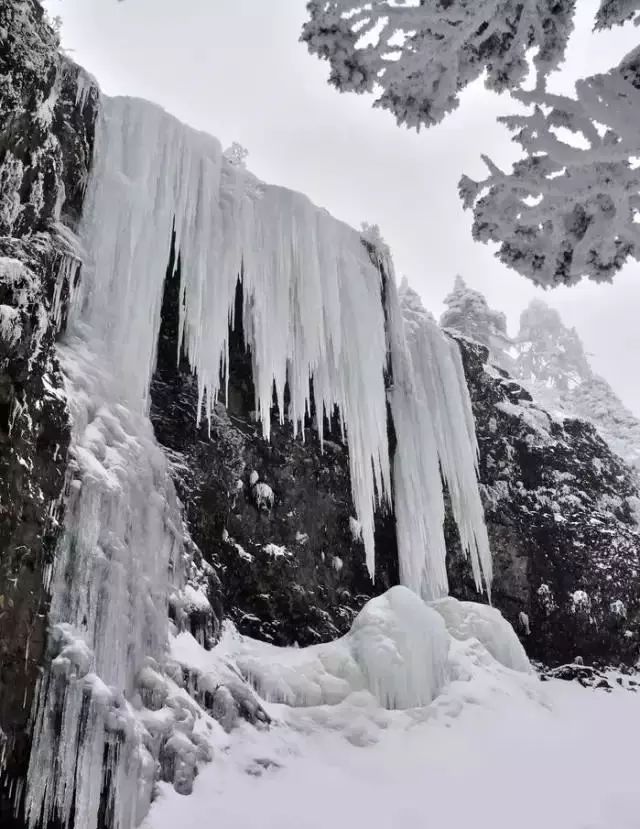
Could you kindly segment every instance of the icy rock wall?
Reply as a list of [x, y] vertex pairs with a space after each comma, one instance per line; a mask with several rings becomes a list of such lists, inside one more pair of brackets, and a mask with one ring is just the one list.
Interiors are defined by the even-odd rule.
[[105, 367], [106, 360], [93, 352], [92, 331], [79, 324], [59, 350], [72, 422], [65, 528], [51, 573], [50, 667], [42, 681], [30, 764], [27, 809], [33, 826], [42, 817], [56, 817], [65, 825], [97, 827], [106, 774], [112, 776], [109, 789], [111, 825], [117, 829], [134, 825], [138, 807], [138, 788], [154, 779], [154, 758], [145, 746], [146, 735], [135, 713], [143, 708], [137, 678], [148, 657], [162, 663], [167, 639], [170, 573], [180, 569], [183, 546], [181, 519], [163, 453], [156, 444], [150, 422], [143, 416], [128, 409], [118, 399], [118, 384]]
[[45, 650], [48, 597], [45, 573], [60, 535], [69, 423], [54, 344], [65, 318], [69, 291], [76, 273], [68, 228], [74, 228], [79, 214], [91, 156], [96, 95], [87, 85], [86, 73], [57, 51], [57, 37], [48, 24], [41, 5], [35, 0], [3, 0], [0, 6], [0, 825], [5, 829], [23, 828], [22, 797], [30, 747], [29, 714]]
[[[396, 467], [400, 493], [409, 492], [413, 510], [428, 504], [428, 520], [444, 517], [437, 461], [442, 465], [478, 581], [491, 575], [486, 553], [477, 543], [483, 524], [469, 494], [475, 477], [473, 431], [455, 352], [432, 331], [422, 353], [411, 355], [394, 289], [382, 300], [382, 267], [357, 233], [297, 193], [264, 184], [224, 158], [217, 140], [188, 128], [147, 101], [104, 98], [98, 123], [95, 156], [79, 233], [84, 262], [81, 290], [73, 293], [65, 346], [60, 347], [72, 420], [66, 528], [51, 574], [51, 666], [41, 685], [26, 807], [33, 827], [43, 818], [94, 829], [104, 820], [115, 829], [130, 829], [148, 805], [161, 747], [177, 742], [169, 724], [161, 746], [149, 730], [147, 711], [156, 699], [145, 684], [149, 659], [162, 677], [168, 634], [168, 597], [180, 590], [187, 544], [165, 457], [148, 422], [149, 389], [155, 363], [166, 266], [174, 243], [180, 265], [180, 339], [198, 383], [198, 416], [209, 418], [218, 396], [225, 397], [229, 342], [238, 278], [243, 280], [243, 331], [252, 355], [256, 412], [268, 439], [274, 396], [281, 423], [286, 417], [298, 432], [315, 403], [321, 444], [323, 416], [337, 413], [348, 445], [351, 488], [370, 572], [374, 570], [374, 509], [391, 499], [385, 373], [397, 366], [403, 395], [392, 404], [411, 448], [420, 447], [426, 433], [431, 452], [417, 473], [412, 460]], [[384, 661], [369, 653], [370, 637], [359, 635], [372, 621], [365, 615], [352, 633], [369, 687], [387, 705], [425, 704], [440, 684], [438, 645], [397, 651], [403, 662], [419, 651], [430, 676], [414, 667], [410, 687], [396, 687]], [[409, 536], [405, 517], [404, 573], [424, 572], [409, 586], [424, 593], [445, 559], [442, 538], [425, 545], [425, 533]], [[175, 723], [187, 755], [197, 752], [175, 711], [166, 720]], [[402, 618], [421, 622], [401, 598], [397, 593]], [[436, 627], [441, 619], [415, 599]], [[384, 635], [385, 642], [405, 640], [393, 630]], [[431, 346], [433, 353], [425, 368], [420, 361]], [[444, 590], [442, 578], [434, 580], [434, 593]]]
[[[605, 665], [636, 664], [640, 650], [640, 536], [634, 514], [639, 491], [634, 470], [612, 451], [590, 423], [552, 414], [504, 371], [487, 362], [487, 348], [461, 337], [459, 341], [472, 402], [480, 451], [480, 480], [493, 558], [492, 600], [518, 632], [529, 656], [551, 666], [571, 662], [576, 656]], [[446, 524], [449, 578], [452, 596], [473, 600], [478, 596], [460, 552], [455, 524], [449, 517]], [[575, 594], [587, 594], [588, 602], [575, 602]]]

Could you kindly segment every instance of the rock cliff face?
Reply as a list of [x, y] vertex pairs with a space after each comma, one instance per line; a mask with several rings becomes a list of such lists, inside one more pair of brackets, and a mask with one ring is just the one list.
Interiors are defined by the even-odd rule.
[[0, 826], [21, 826], [20, 816], [14, 818], [11, 790], [24, 775], [29, 754], [28, 720], [46, 640], [46, 572], [56, 545], [61, 518], [69, 429], [61, 377], [54, 349], [55, 339], [64, 322], [64, 310], [77, 273], [71, 253], [67, 228], [75, 226], [82, 206], [82, 195], [90, 164], [96, 96], [85, 95], [85, 73], [58, 54], [56, 38], [36, 1], [8, 0], [0, 5], [0, 618], [0, 766], [5, 766], [0, 785]]
[[[377, 543], [378, 569], [374, 586], [367, 577], [361, 543], [354, 536], [345, 447], [335, 432], [322, 455], [310, 423], [304, 443], [293, 439], [287, 426], [276, 428], [271, 444], [264, 443], [254, 422], [250, 356], [244, 349], [240, 318], [236, 317], [231, 352], [231, 378], [227, 410], [220, 405], [210, 425], [195, 426], [198, 392], [186, 365], [177, 366], [177, 286], [167, 282], [158, 366], [152, 389], [152, 418], [159, 438], [172, 454], [174, 474], [193, 537], [217, 575], [214, 603], [220, 616], [230, 617], [243, 633], [280, 644], [324, 642], [345, 631], [365, 599], [397, 582], [397, 551], [393, 516], [379, 516]], [[640, 633], [640, 540], [634, 514], [638, 493], [634, 473], [584, 420], [553, 420], [509, 375], [487, 363], [487, 348], [458, 336], [473, 405], [480, 453], [480, 475], [494, 560], [493, 602], [515, 626], [531, 657], [551, 666], [582, 656], [586, 661], [633, 663], [637, 659]], [[479, 600], [460, 551], [454, 521], [447, 517], [451, 593], [461, 598]]]
[[[576, 419], [554, 419], [532, 401], [530, 394], [503, 372], [487, 364], [487, 348], [459, 336], [474, 412], [480, 452], [480, 475], [494, 562], [493, 602], [513, 624], [531, 656], [547, 664], [557, 664], [581, 656], [588, 661], [635, 663], [638, 657], [640, 637], [640, 541], [635, 512], [639, 497], [634, 472], [610, 449], [591, 424]], [[456, 548], [455, 529], [449, 527], [451, 592], [459, 596], [473, 596], [473, 589]]]
[[195, 381], [184, 361], [177, 365], [178, 277], [166, 281], [157, 368], [152, 385], [152, 419], [158, 439], [171, 455], [175, 480], [192, 537], [217, 576], [211, 600], [219, 616], [232, 619], [242, 633], [280, 645], [296, 643], [303, 645], [329, 640], [345, 633], [365, 601], [399, 581], [393, 515], [379, 515], [376, 526], [377, 563], [375, 585], [370, 581], [351, 499], [347, 450], [336, 423], [326, 424], [324, 452], [320, 447], [312, 417], [307, 420], [304, 439], [294, 438], [289, 424], [274, 426], [270, 443], [265, 442], [255, 421], [251, 355], [244, 347], [241, 313], [241, 288], [239, 284], [230, 351], [230, 380], [226, 407], [218, 405], [210, 423], [196, 424], [198, 394]]

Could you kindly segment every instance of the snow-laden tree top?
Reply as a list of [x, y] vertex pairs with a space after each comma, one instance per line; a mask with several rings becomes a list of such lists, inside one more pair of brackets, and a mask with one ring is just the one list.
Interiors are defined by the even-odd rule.
[[452, 328], [495, 351], [509, 347], [511, 341], [507, 334], [507, 321], [504, 313], [490, 308], [483, 294], [469, 287], [461, 275], [456, 275], [453, 290], [445, 297], [444, 302], [447, 307], [440, 319], [440, 325], [444, 328]]
[[[524, 151], [524, 157], [506, 174], [487, 158], [488, 177], [478, 183], [463, 175], [459, 191], [465, 207], [474, 211], [473, 235], [478, 241], [497, 243], [499, 260], [541, 285], [573, 284], [583, 277], [608, 281], [628, 260], [640, 258], [640, 176], [637, 159], [640, 155], [640, 50], [635, 50], [610, 72], [587, 78], [577, 84], [575, 98], [548, 94], [545, 81], [562, 62], [577, 6], [575, 0], [388, 0], [312, 0], [302, 37], [311, 52], [331, 63], [330, 82], [342, 91], [375, 93], [375, 106], [390, 110], [400, 125], [417, 128], [436, 125], [459, 105], [459, 92], [484, 73], [486, 87], [498, 92], [508, 90], [529, 109], [528, 114], [502, 119]], [[640, 0], [602, 0], [594, 24], [599, 30], [640, 18]], [[535, 91], [521, 89], [528, 74], [530, 54], [536, 74]]]
[[602, 0], [596, 18], [596, 28], [599, 29], [609, 28], [615, 25], [621, 25], [628, 21], [632, 20], [637, 24], [640, 18], [640, 4], [635, 0]]
[[312, 0], [308, 5], [310, 18], [303, 28], [302, 37], [311, 52], [329, 61], [331, 66], [330, 82], [341, 91], [374, 92], [378, 96], [374, 105], [390, 110], [399, 124], [418, 128], [437, 124], [459, 105], [459, 92], [486, 71], [486, 86], [498, 92], [519, 85], [528, 73], [527, 50], [537, 46], [536, 66], [545, 74], [557, 66], [562, 58], [571, 29], [575, 0], [432, 0], [428, 2], [397, 2], [381, 0]]

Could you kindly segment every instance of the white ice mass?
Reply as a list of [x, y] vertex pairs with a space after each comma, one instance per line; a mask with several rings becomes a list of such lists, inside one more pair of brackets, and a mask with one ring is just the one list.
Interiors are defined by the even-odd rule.
[[[75, 291], [76, 264], [65, 264], [60, 278], [75, 282], [67, 335], [60, 350], [73, 422], [64, 536], [51, 573], [52, 665], [41, 682], [27, 797], [31, 825], [54, 814], [85, 829], [96, 829], [106, 768], [114, 829], [131, 829], [146, 812], [151, 796], [159, 743], [168, 736], [176, 776], [207, 755], [198, 724], [203, 711], [189, 698], [168, 655], [168, 596], [180, 594], [188, 561], [181, 516], [166, 462], [147, 418], [164, 283], [174, 233], [180, 265], [180, 330], [189, 361], [198, 378], [201, 416], [207, 417], [219, 395], [224, 402], [228, 360], [228, 332], [239, 278], [243, 284], [245, 338], [252, 355], [257, 411], [268, 440], [273, 397], [298, 432], [315, 401], [320, 441], [324, 419], [337, 409], [348, 444], [353, 498], [370, 574], [375, 574], [373, 517], [376, 505], [391, 504], [392, 478], [387, 432], [387, 377], [393, 377], [389, 397], [399, 445], [393, 470], [401, 575], [404, 584], [367, 604], [344, 640], [312, 650], [282, 652], [283, 666], [256, 643], [254, 655], [236, 654], [237, 663], [265, 699], [280, 694], [292, 704], [335, 704], [355, 693], [367, 693], [380, 710], [428, 706], [452, 677], [447, 614], [423, 603], [447, 595], [441, 471], [478, 586], [490, 586], [491, 561], [476, 477], [476, 442], [459, 351], [406, 296], [400, 306], [388, 255], [365, 247], [359, 234], [293, 191], [263, 184], [240, 166], [228, 163], [217, 140], [187, 127], [152, 104], [140, 100], [103, 98], [97, 129], [95, 158], [76, 250], [84, 260], [80, 290]], [[489, 617], [471, 630], [497, 658], [522, 671], [528, 664], [517, 650], [513, 630]], [[148, 700], [163, 700], [161, 712], [147, 710]]]

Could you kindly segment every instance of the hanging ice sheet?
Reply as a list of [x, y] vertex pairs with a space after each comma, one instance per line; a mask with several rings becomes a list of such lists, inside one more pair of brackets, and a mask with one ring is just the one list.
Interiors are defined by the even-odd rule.
[[[442, 481], [446, 483], [463, 550], [470, 558], [476, 586], [480, 592], [484, 586], [489, 594], [492, 575], [492, 560], [477, 479], [477, 445], [471, 404], [458, 345], [444, 334], [424, 308], [418, 295], [404, 283], [397, 298], [394, 279], [390, 278], [388, 284], [387, 313], [394, 382], [391, 392], [391, 406], [397, 439], [394, 463], [395, 506], [401, 582], [428, 600], [446, 595], [448, 591], [444, 529], [445, 510]], [[390, 276], [394, 273], [392, 262], [388, 258], [384, 265]]]
[[[352, 490], [357, 514], [362, 526], [369, 570], [374, 570], [373, 514], [376, 501], [388, 498], [390, 487], [384, 377], [387, 356], [380, 279], [356, 231], [314, 206], [305, 196], [283, 188], [265, 185], [244, 169], [225, 160], [216, 139], [185, 126], [159, 108], [140, 99], [105, 99], [98, 131], [97, 162], [85, 211], [83, 241], [92, 259], [85, 319], [96, 330], [103, 330], [113, 364], [122, 375], [124, 391], [130, 406], [146, 411], [158, 329], [164, 279], [174, 226], [181, 263], [181, 327], [189, 361], [197, 376], [204, 415], [211, 410], [228, 365], [228, 324], [233, 309], [237, 280], [242, 273], [244, 293], [244, 328], [253, 355], [256, 404], [265, 437], [269, 436], [274, 389], [282, 420], [287, 414], [298, 431], [310, 406], [310, 380], [318, 412], [332, 413], [337, 405], [349, 440]], [[284, 392], [287, 381], [291, 398], [285, 413]]]

